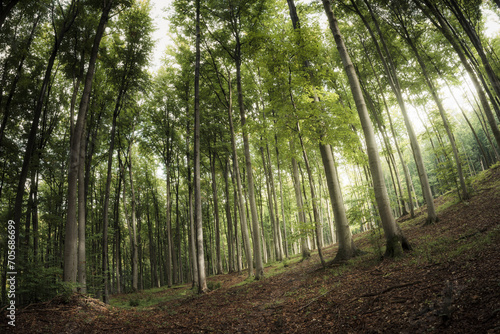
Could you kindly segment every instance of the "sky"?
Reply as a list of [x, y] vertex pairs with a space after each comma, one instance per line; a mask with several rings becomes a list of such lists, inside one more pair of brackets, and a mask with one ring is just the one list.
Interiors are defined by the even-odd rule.
[[156, 41], [153, 54], [153, 63], [150, 69], [154, 72], [161, 67], [161, 59], [166, 49], [167, 45], [173, 41], [169, 36], [169, 25], [166, 19], [167, 11], [172, 8], [173, 0], [150, 0], [153, 7], [151, 13], [155, 25], [157, 29], [153, 35], [153, 39]]

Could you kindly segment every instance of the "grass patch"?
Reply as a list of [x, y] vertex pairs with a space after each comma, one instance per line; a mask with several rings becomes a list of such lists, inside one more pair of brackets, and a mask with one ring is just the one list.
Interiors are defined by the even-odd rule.
[[285, 272], [288, 268], [298, 263], [302, 260], [302, 258], [301, 254], [299, 254], [287, 259], [285, 259], [281, 262], [277, 262], [273, 263], [273, 264], [265, 274], [266, 277], [271, 277], [278, 274]]

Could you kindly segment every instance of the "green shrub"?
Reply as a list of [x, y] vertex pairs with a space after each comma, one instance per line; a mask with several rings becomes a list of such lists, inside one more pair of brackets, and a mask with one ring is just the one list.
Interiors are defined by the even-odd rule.
[[129, 299], [129, 306], [134, 307], [136, 307], [140, 305], [140, 300], [137, 298], [133, 298]]
[[211, 281], [208, 281], [207, 284], [208, 289], [212, 291], [215, 290], [219, 289], [221, 286], [221, 282], [217, 281], [215, 282]]

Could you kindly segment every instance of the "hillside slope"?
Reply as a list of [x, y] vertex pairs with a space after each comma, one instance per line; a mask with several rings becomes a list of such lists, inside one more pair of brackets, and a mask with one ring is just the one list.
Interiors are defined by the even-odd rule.
[[[330, 265], [326, 270], [321, 267], [316, 252], [310, 260], [300, 262], [298, 257], [288, 260], [287, 266], [276, 264], [266, 267], [266, 279], [251, 282], [236, 274], [222, 275], [208, 278], [213, 286], [222, 285], [219, 289], [202, 296], [193, 295], [188, 285], [167, 289], [157, 289], [136, 294], [115, 296], [112, 307], [90, 298], [75, 294], [67, 304], [58, 299], [46, 303], [30, 305], [17, 313], [15, 333], [200, 333], [211, 332], [234, 333], [268, 333], [273, 332], [298, 333], [500, 333], [500, 184], [500, 166], [481, 174], [473, 183], [474, 194], [469, 202], [458, 202], [452, 193], [436, 199], [440, 220], [436, 225], [422, 226], [426, 216], [421, 213], [414, 219], [401, 221], [401, 227], [414, 247], [413, 251], [395, 260], [381, 259], [383, 241], [378, 231], [371, 231], [355, 236], [355, 242], [366, 254], [344, 264]], [[336, 251], [335, 246], [325, 249], [326, 259], [332, 259]], [[0, 332], [7, 327], [5, 321], [0, 326]], [[139, 305], [133, 309], [129, 304]]]

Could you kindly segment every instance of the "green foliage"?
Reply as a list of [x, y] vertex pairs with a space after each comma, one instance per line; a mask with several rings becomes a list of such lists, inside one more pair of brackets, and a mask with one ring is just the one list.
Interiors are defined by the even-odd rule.
[[32, 263], [23, 271], [23, 275], [17, 276], [18, 280], [16, 288], [16, 291], [19, 295], [22, 303], [37, 302], [51, 299], [57, 296], [61, 296], [63, 301], [68, 302], [73, 293], [73, 291], [76, 286], [70, 283], [62, 281], [62, 269], [59, 267], [47, 267], [38, 261], [37, 263]]
[[140, 300], [136, 298], [133, 298], [129, 299], [129, 306], [134, 307], [138, 307], [140, 304]]

